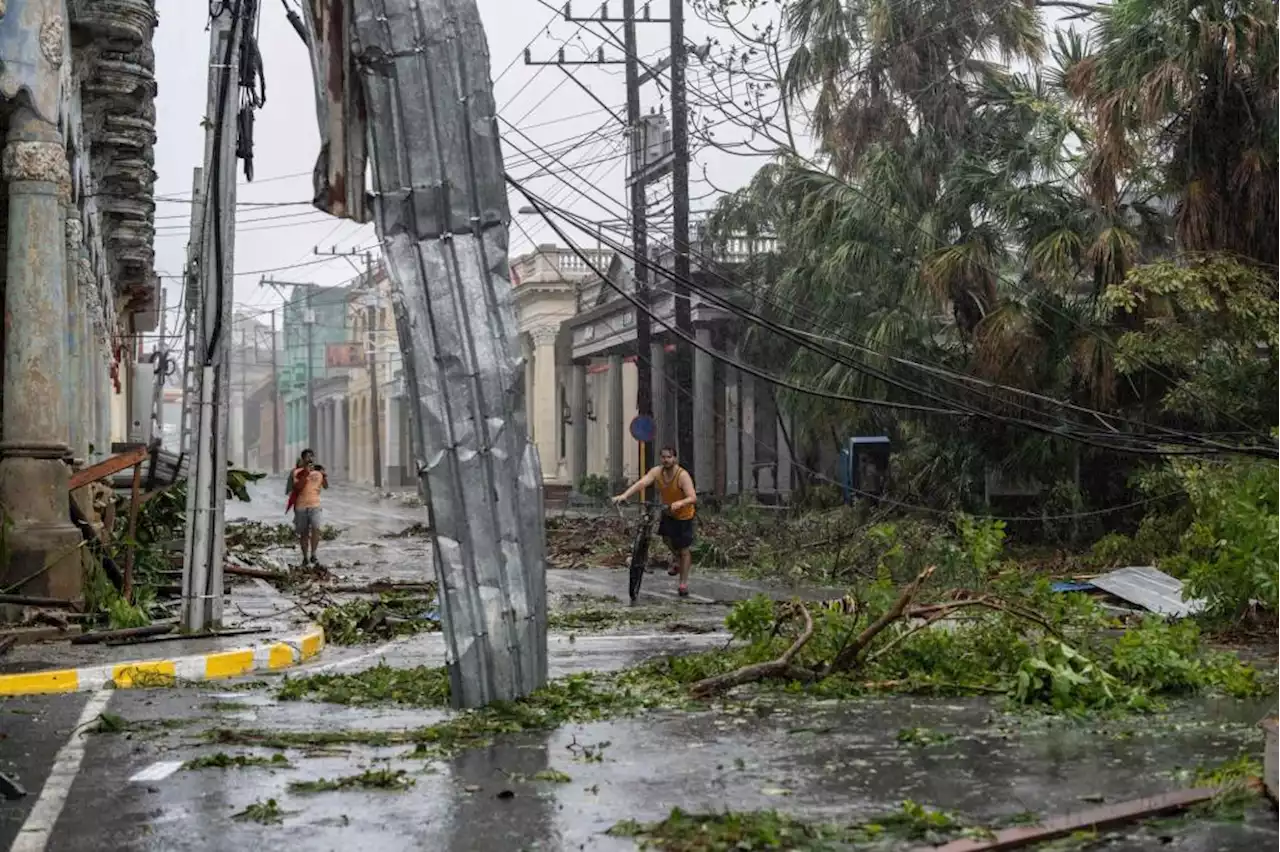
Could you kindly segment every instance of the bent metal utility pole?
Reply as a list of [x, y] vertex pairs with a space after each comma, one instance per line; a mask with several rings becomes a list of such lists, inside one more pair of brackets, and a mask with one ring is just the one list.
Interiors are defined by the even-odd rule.
[[[316, 207], [363, 223], [375, 218], [391, 285], [419, 463], [419, 488], [427, 503], [453, 705], [470, 708], [525, 696], [545, 683], [547, 674], [544, 512], [539, 459], [527, 433], [514, 302], [507, 259], [509, 213], [486, 41], [475, 0], [310, 0], [304, 5], [322, 145], [316, 169]], [[372, 164], [372, 196], [366, 201], [364, 167], [366, 151]]]

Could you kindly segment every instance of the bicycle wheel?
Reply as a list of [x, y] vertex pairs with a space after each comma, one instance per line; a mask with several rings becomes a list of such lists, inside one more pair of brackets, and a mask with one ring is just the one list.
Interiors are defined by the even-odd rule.
[[629, 569], [629, 591], [630, 601], [634, 604], [638, 597], [647, 565], [650, 536], [650, 525], [647, 518], [641, 525], [633, 544]]

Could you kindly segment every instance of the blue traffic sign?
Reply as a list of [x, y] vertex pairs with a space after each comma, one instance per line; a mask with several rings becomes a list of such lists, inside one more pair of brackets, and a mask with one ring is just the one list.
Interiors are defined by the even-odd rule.
[[651, 417], [640, 415], [632, 419], [629, 429], [631, 435], [637, 442], [651, 442], [654, 438], [656, 429], [654, 421]]

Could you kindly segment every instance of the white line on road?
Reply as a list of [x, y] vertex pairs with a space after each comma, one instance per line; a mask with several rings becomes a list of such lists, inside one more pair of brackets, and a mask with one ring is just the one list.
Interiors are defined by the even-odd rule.
[[70, 737], [57, 754], [53, 766], [37, 800], [9, 851], [12, 852], [44, 852], [49, 842], [52, 831], [64, 807], [73, 783], [79, 772], [85, 750], [85, 740], [89, 733], [88, 728], [105, 709], [112, 695], [111, 690], [101, 690], [90, 693]]
[[182, 767], [183, 761], [158, 761], [148, 766], [131, 777], [129, 781], [134, 783], [159, 781], [170, 776]]

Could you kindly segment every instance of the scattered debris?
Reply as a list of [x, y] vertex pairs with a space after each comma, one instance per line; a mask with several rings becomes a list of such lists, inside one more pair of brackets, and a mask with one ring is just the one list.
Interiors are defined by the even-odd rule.
[[1126, 567], [1094, 578], [1091, 582], [1093, 586], [1115, 597], [1157, 614], [1181, 618], [1203, 611], [1206, 605], [1204, 600], [1185, 600], [1182, 593], [1183, 582], [1152, 567]]
[[223, 752], [219, 752], [214, 754], [192, 759], [182, 764], [181, 769], [186, 770], [196, 770], [210, 768], [240, 768], [257, 767], [290, 768], [291, 764], [283, 754], [276, 753], [270, 757], [266, 757], [251, 755], [229, 755]]
[[26, 796], [27, 792], [17, 779], [10, 775], [5, 773], [0, 773], [0, 795], [7, 800], [14, 800], [22, 798]]
[[983, 852], [1016, 849], [1070, 835], [1077, 831], [1104, 828], [1180, 811], [1211, 800], [1222, 791], [1217, 787], [1199, 787], [1085, 810], [1077, 813], [1051, 819], [1035, 825], [1014, 827], [998, 831], [991, 837], [958, 839], [941, 846], [921, 846], [915, 852]]
[[317, 622], [325, 631], [327, 643], [338, 645], [352, 645], [384, 640], [395, 637], [441, 630], [440, 619], [436, 603], [434, 584], [427, 584], [429, 591], [421, 596], [408, 596], [385, 594], [376, 600], [359, 599], [326, 607], [318, 616]]
[[264, 825], [281, 823], [287, 812], [281, 810], [276, 800], [272, 798], [265, 801], [254, 801], [243, 810], [233, 815], [233, 819], [243, 821], [253, 821]]
[[289, 791], [300, 793], [311, 793], [354, 789], [403, 791], [412, 787], [415, 782], [404, 770], [393, 770], [384, 768], [367, 770], [357, 775], [345, 776], [333, 779], [322, 778], [315, 781], [294, 781], [289, 784]]
[[927, 746], [951, 742], [955, 737], [951, 734], [945, 733], [922, 727], [901, 728], [896, 735], [897, 742], [904, 745], [921, 746]]
[[401, 539], [413, 537], [420, 537], [425, 538], [430, 536], [431, 532], [430, 528], [424, 523], [420, 522], [416, 522], [397, 532], [383, 534], [382, 538], [393, 539]]
[[279, 700], [296, 700], [309, 699], [344, 705], [403, 704], [418, 707], [448, 706], [449, 700], [449, 678], [444, 668], [420, 666], [408, 669], [397, 668], [381, 663], [379, 665], [350, 674], [320, 674], [287, 678], [278, 694]]

